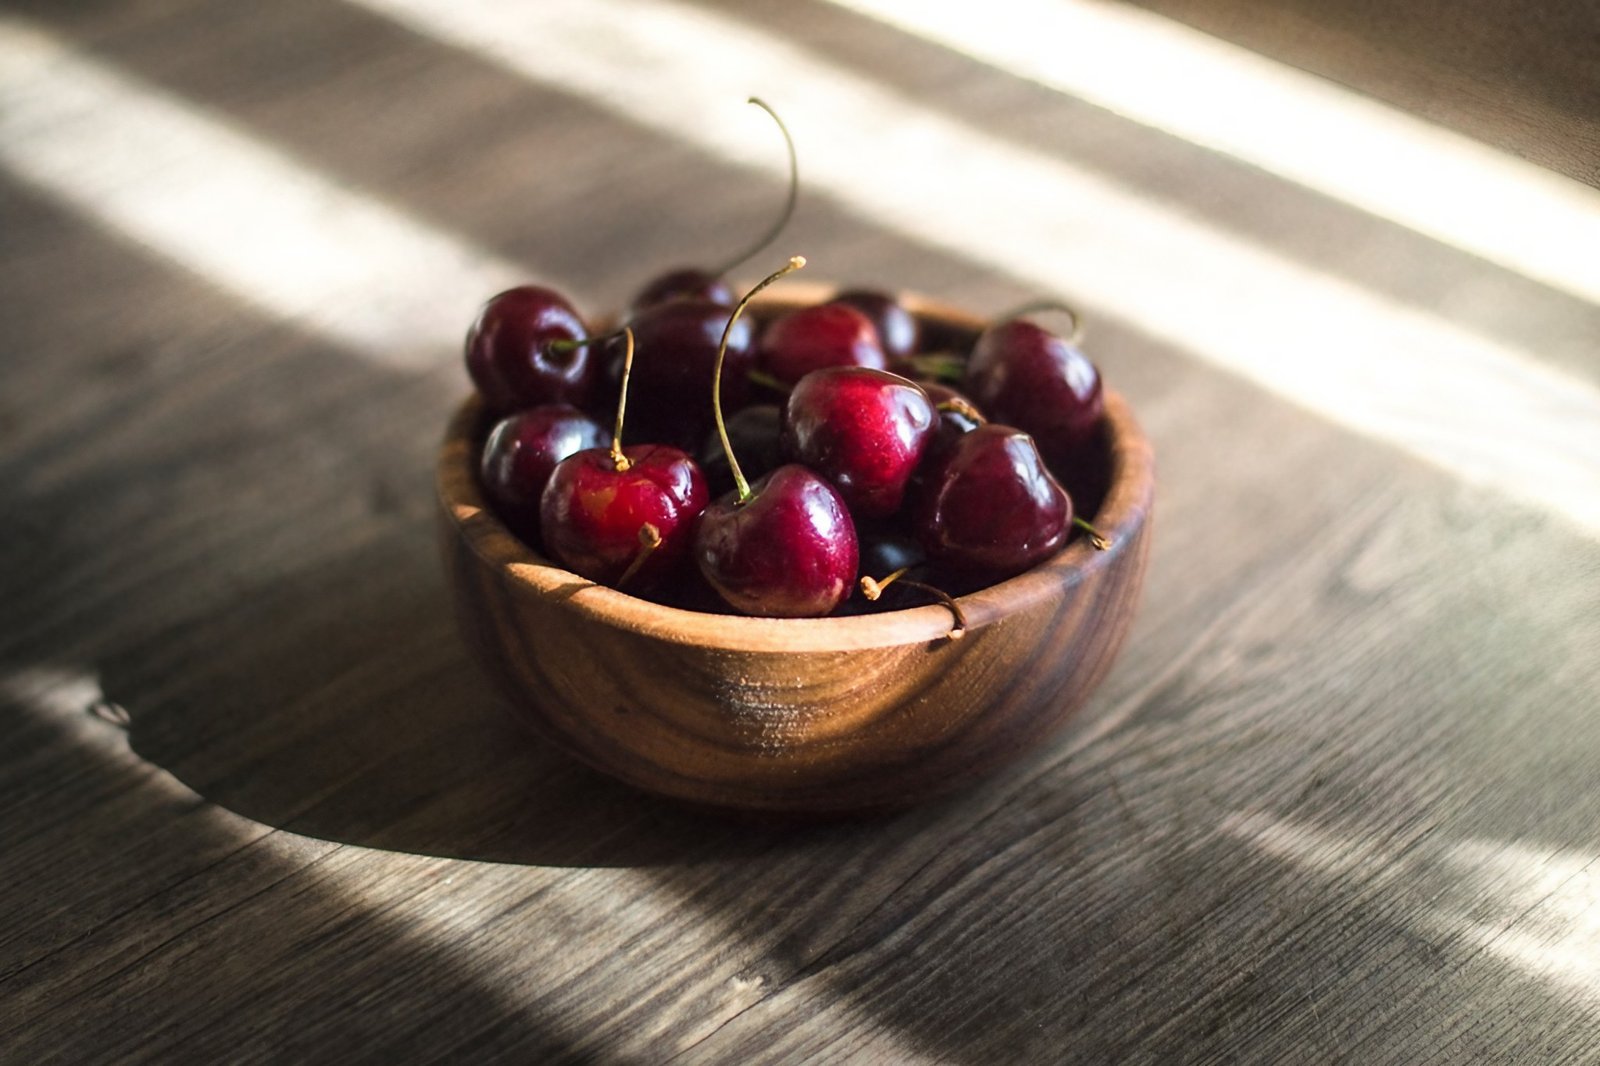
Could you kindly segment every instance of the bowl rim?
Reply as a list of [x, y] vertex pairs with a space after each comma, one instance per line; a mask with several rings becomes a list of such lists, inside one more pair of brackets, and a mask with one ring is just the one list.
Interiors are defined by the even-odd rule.
[[[672, 644], [746, 654], [845, 651], [947, 641], [950, 611], [939, 604], [854, 616], [793, 619], [714, 614], [658, 604], [585, 579], [540, 556], [509, 531], [485, 500], [478, 479], [477, 430], [483, 418], [482, 404], [474, 393], [456, 407], [441, 445], [436, 467], [436, 488], [442, 513], [454, 531], [483, 564], [495, 572], [502, 585], [521, 594], [559, 600], [563, 607], [589, 620]], [[1133, 549], [1149, 514], [1154, 478], [1152, 449], [1126, 401], [1111, 388], [1103, 388], [1112, 470], [1108, 493], [1092, 519], [1113, 545], [1097, 551], [1084, 536], [1075, 538], [1056, 557], [1017, 576], [957, 598], [967, 619], [967, 636], [1046, 599], [1061, 596]], [[983, 329], [986, 320], [920, 296], [902, 293], [898, 298], [914, 313], [964, 328]], [[775, 310], [820, 301], [838, 288], [812, 285], [776, 287], [755, 305]]]

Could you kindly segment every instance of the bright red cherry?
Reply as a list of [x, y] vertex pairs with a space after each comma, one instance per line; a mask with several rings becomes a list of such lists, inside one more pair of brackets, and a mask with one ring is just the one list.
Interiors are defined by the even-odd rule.
[[881, 349], [891, 366], [911, 358], [918, 350], [921, 329], [918, 319], [892, 296], [875, 290], [865, 289], [855, 289], [839, 292], [831, 302], [849, 305], [862, 312], [872, 323], [879, 339]]
[[704, 479], [695, 463], [683, 451], [664, 445], [644, 445], [626, 449], [621, 445], [635, 345], [631, 328], [623, 328], [624, 358], [611, 447], [582, 450], [561, 461], [554, 469], [540, 501], [541, 532], [547, 548], [556, 559], [583, 577], [620, 588], [649, 589], [674, 575], [693, 541], [696, 525], [709, 497]]
[[835, 367], [816, 371], [801, 379], [788, 398], [783, 430], [785, 454], [827, 478], [857, 517], [887, 517], [900, 509], [908, 482], [926, 450], [938, 417], [926, 393], [915, 383], [886, 371], [857, 367]]
[[853, 523], [843, 499], [833, 487], [805, 467], [793, 464], [781, 467], [749, 486], [749, 495], [742, 500], [736, 490], [709, 505], [702, 516], [695, 544], [696, 560], [708, 582], [727, 603], [742, 613], [773, 617], [814, 617], [828, 614], [851, 594], [857, 573], [858, 551]]
[[781, 382], [792, 386], [813, 370], [836, 366], [855, 366], [886, 370], [887, 364], [876, 330], [869, 319], [855, 308], [838, 302], [796, 309], [776, 319], [765, 328], [760, 341], [758, 361], [762, 369]]
[[1014, 428], [989, 422], [959, 437], [947, 453], [934, 457], [933, 468], [924, 473], [912, 513], [913, 527], [929, 558], [951, 574], [993, 582], [1022, 572], [1055, 554], [1066, 543], [1072, 527], [1072, 501], [1047, 469], [1032, 437]]
[[1032, 435], [1053, 471], [1064, 472], [1077, 462], [1080, 450], [1096, 436], [1105, 410], [1099, 371], [1076, 346], [1027, 320], [1011, 319], [991, 326], [977, 338], [963, 387], [983, 411], [996, 421], [1014, 426]]
[[524, 540], [538, 544], [540, 498], [557, 463], [580, 450], [602, 446], [606, 441], [606, 432], [598, 422], [568, 404], [538, 406], [501, 419], [491, 430], [484, 446], [480, 470], [483, 489], [504, 522]]
[[553, 290], [537, 286], [523, 286], [497, 294], [484, 305], [466, 336], [465, 351], [466, 367], [489, 412], [499, 415], [545, 403], [567, 403], [583, 407], [594, 384], [596, 362], [587, 345], [577, 344], [589, 336], [583, 321], [569, 302]]
[[693, 541], [696, 524], [710, 497], [703, 478], [689, 455], [665, 445], [641, 445], [622, 449], [623, 468], [607, 447], [580, 451], [556, 465], [541, 502], [541, 527], [546, 546], [555, 559], [574, 572], [598, 583], [644, 591], [660, 582], [681, 564]]

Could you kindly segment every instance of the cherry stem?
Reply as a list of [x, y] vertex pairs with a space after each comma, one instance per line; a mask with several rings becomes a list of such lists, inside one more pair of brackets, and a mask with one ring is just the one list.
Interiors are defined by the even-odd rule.
[[793, 387], [770, 373], [759, 369], [751, 369], [747, 374], [747, 381], [787, 395], [791, 392]]
[[1083, 317], [1074, 308], [1056, 299], [1035, 299], [1034, 303], [1026, 304], [1000, 316], [1000, 322], [1010, 322], [1015, 319], [1026, 319], [1027, 315], [1036, 315], [1046, 311], [1058, 311], [1065, 315], [1072, 325], [1066, 336], [1066, 343], [1075, 346], [1083, 340]]
[[795, 212], [798, 197], [799, 183], [797, 152], [790, 132], [783, 121], [769, 105], [758, 97], [751, 96], [747, 102], [764, 110], [777, 125], [784, 138], [788, 154], [789, 170], [789, 186], [785, 207], [776, 222], [751, 246], [715, 272], [716, 277], [725, 275], [766, 249], [784, 230]]
[[966, 370], [966, 361], [954, 352], [922, 353], [911, 357], [911, 363], [918, 373], [949, 383], [958, 383], [964, 378]]
[[966, 400], [957, 398], [942, 401], [936, 405], [936, 411], [958, 413], [970, 419], [979, 425], [984, 425], [988, 421], [975, 406]]
[[877, 601], [888, 586], [898, 581], [909, 587], [933, 596], [952, 613], [953, 623], [945, 637], [952, 641], [962, 639], [968, 625], [964, 613], [957, 602], [949, 594], [934, 586], [904, 577], [910, 567], [903, 567], [880, 579], [864, 576], [860, 580], [860, 587], [869, 601]]
[[1072, 521], [1073, 525], [1082, 530], [1089, 536], [1093, 545], [1097, 550], [1104, 551], [1112, 547], [1113, 542], [1093, 525], [1079, 516], [1074, 515]]
[[635, 339], [631, 328], [624, 326], [622, 332], [626, 343], [619, 396], [610, 456], [618, 473], [625, 472], [631, 468], [631, 462], [622, 452], [622, 436], [630, 375], [635, 349]]
[[804, 267], [806, 263], [804, 256], [792, 256], [784, 267], [763, 279], [743, 297], [734, 309], [723, 331], [715, 361], [712, 386], [713, 412], [718, 433], [734, 479], [738, 495], [738, 502], [742, 504], [751, 497], [751, 490], [734, 455], [721, 408], [720, 397], [722, 373], [728, 343], [733, 327], [753, 298], [764, 289], [786, 275]]
[[662, 538], [657, 527], [650, 523], [644, 523], [637, 534], [641, 549], [617, 581], [615, 587], [622, 588], [639, 570], [648, 558], [662, 544]]
[[998, 321], [1011, 321], [1035, 314], [1051, 311], [1065, 314], [1069, 319], [1071, 327], [1064, 339], [1069, 345], [1077, 346], [1081, 341], [1083, 336], [1083, 323], [1081, 314], [1069, 305], [1058, 301], [1048, 300], [1041, 300], [1025, 304], [1001, 316]]
[[911, 568], [903, 567], [880, 579], [875, 579], [868, 575], [861, 578], [860, 583], [863, 593], [869, 601], [877, 601], [888, 586], [901, 578]]

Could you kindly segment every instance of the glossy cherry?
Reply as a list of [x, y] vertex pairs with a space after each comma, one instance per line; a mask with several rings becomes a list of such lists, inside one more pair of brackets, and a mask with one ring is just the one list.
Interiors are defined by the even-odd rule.
[[[730, 325], [731, 309], [705, 300], [688, 300], [660, 305], [642, 314], [634, 323], [636, 350], [629, 440], [666, 442], [687, 449], [697, 449], [714, 424], [710, 399], [720, 343], [726, 329], [728, 338], [720, 399], [730, 409], [741, 408], [748, 396], [747, 372], [754, 362], [753, 329], [748, 320], [740, 319]], [[613, 380], [621, 376], [622, 344], [613, 344]]]
[[1099, 371], [1074, 344], [1029, 321], [1015, 318], [992, 325], [980, 335], [973, 349], [964, 384], [964, 389], [990, 418], [1031, 433], [1052, 469], [1061, 473], [1080, 461], [1080, 451], [1096, 437], [1105, 411]]
[[709, 584], [731, 606], [742, 613], [774, 617], [810, 617], [826, 615], [850, 595], [857, 574], [858, 548], [852, 520], [842, 498], [828, 483], [804, 467], [790, 463], [749, 485], [749, 495], [741, 500], [737, 490], [708, 505], [701, 519], [695, 546], [696, 559]]
[[502, 419], [490, 431], [483, 450], [480, 473], [483, 490], [504, 522], [523, 539], [538, 544], [540, 498], [557, 463], [580, 450], [604, 446], [607, 432], [597, 421], [570, 405], [558, 404], [533, 407]]
[[883, 352], [891, 367], [908, 360], [917, 352], [921, 331], [919, 321], [894, 297], [876, 290], [866, 289], [851, 289], [838, 293], [831, 302], [848, 305], [863, 313], [873, 325]]
[[823, 476], [836, 488], [855, 517], [884, 518], [900, 510], [907, 484], [931, 440], [938, 415], [923, 388], [896, 374], [860, 367], [834, 367], [816, 371], [802, 378], [788, 397], [783, 428], [784, 454]]
[[586, 326], [567, 299], [548, 288], [524, 285], [495, 295], [481, 308], [466, 337], [465, 350], [466, 367], [487, 408], [492, 414], [501, 415], [545, 403], [569, 403], [582, 408], [593, 388], [596, 366], [588, 345], [577, 344], [588, 337]]
[[678, 570], [693, 541], [695, 528], [710, 496], [703, 477], [690, 456], [673, 447], [650, 444], [624, 449], [621, 444], [634, 350], [632, 330], [624, 329], [625, 354], [617, 412], [611, 447], [582, 450], [561, 461], [555, 468], [541, 498], [541, 532], [550, 554], [576, 573], [600, 583], [637, 590], [650, 589]]
[[611, 450], [602, 447], [579, 452], [562, 461], [554, 470], [541, 500], [541, 528], [547, 549], [563, 566], [590, 580], [635, 591], [646, 590], [659, 583], [683, 562], [692, 542], [697, 521], [710, 496], [694, 461], [683, 451], [664, 445], [637, 445], [622, 450], [627, 466], [620, 471]]
[[[850, 594], [858, 563], [855, 529], [845, 503], [834, 488], [805, 467], [794, 464], [782, 466], [750, 485], [733, 453], [715, 382], [712, 388], [714, 420], [735, 481], [735, 490], [709, 505], [700, 521], [695, 544], [695, 558], [705, 579], [724, 601], [743, 613], [779, 617], [819, 616], [829, 613]], [[805, 263], [795, 256], [785, 268], [767, 277], [742, 299], [729, 322], [729, 334], [753, 295]], [[720, 380], [726, 348], [726, 335], [713, 382]]]
[[876, 330], [869, 319], [857, 309], [844, 304], [830, 303], [797, 309], [777, 318], [766, 327], [759, 342], [758, 363], [764, 371], [785, 384], [794, 385], [811, 372], [828, 367], [853, 366], [885, 370], [887, 363]]
[[1054, 555], [1066, 542], [1072, 528], [1072, 501], [1047, 469], [1032, 438], [1018, 429], [989, 422], [959, 437], [947, 453], [936, 457], [921, 479], [912, 513], [913, 528], [930, 559], [950, 573], [989, 582], [1018, 574]]

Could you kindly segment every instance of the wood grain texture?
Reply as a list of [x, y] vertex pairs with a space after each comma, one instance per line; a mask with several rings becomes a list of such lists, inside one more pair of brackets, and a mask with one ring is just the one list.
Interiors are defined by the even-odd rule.
[[[1143, 583], [1154, 491], [1154, 457], [1125, 400], [1107, 390], [1107, 491], [1093, 519], [1112, 544], [1102, 552], [1081, 537], [1028, 573], [959, 599], [967, 626], [961, 640], [947, 640], [952, 618], [941, 605], [845, 618], [791, 620], [731, 617], [662, 606], [589, 582], [537, 556], [514, 537], [486, 503], [477, 479], [486, 421], [477, 402], [467, 401], [452, 421], [437, 464], [443, 554], [466, 641], [529, 726], [585, 762], [641, 788], [708, 805], [771, 811], [832, 813], [901, 808], [959, 788], [1028, 753], [1053, 735], [1104, 678], [1131, 628]], [[912, 300], [928, 323], [972, 334], [980, 322]], [[786, 294], [766, 299], [759, 310], [771, 312], [816, 301]]]
[[[1054, 743], [960, 797], [875, 822], [784, 829], [706, 818], [614, 783], [522, 735], [458, 640], [438, 559], [432, 477], [440, 430], [466, 387], [452, 350], [432, 369], [400, 371], [260, 308], [30, 183], [0, 180], [0, 1002], [0, 1059], [25, 1063], [677, 1062], [1580, 1063], [1600, 1061], [1595, 882], [1600, 854], [1600, 547], [1551, 515], [1511, 505], [1243, 384], [1125, 322], [1090, 313], [1092, 353], [1137, 411], [1161, 458], [1161, 533], [1152, 543], [1144, 604], [1118, 665]], [[760, 219], [782, 188], [341, 4], [204, 0], [18, 0], [10, 5], [91, 56], [197, 105], [335, 179], [516, 258], [594, 307], [614, 306], [657, 265], [729, 242], [729, 214]], [[1583, 322], [1565, 303], [1412, 236], [1382, 228], [1103, 116], [1076, 129], [1132, 188], [1204, 211], [1335, 273], [1593, 372]], [[998, 309], [1036, 295], [956, 254], [936, 252], [813, 197], [796, 218], [795, 243], [830, 275], [930, 291], [959, 306]], [[1001, 76], [964, 66], [955, 82], [915, 44], [860, 34], [861, 66], [948, 109], [1019, 137], [1072, 116]], [[129, 710], [127, 733], [86, 712], [102, 696]]]

